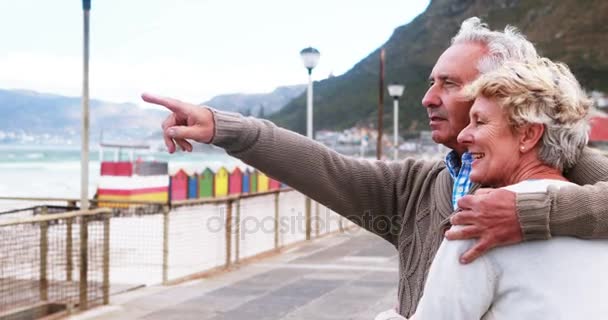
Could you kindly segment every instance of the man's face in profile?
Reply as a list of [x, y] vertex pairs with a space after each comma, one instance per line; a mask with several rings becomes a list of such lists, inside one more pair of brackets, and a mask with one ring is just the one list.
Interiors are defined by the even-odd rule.
[[429, 78], [429, 87], [422, 101], [423, 106], [426, 107], [433, 140], [459, 152], [465, 152], [465, 147], [457, 143], [457, 137], [461, 130], [467, 126], [469, 121], [468, 114], [473, 102], [462, 98], [461, 91], [465, 85], [476, 79], [479, 74], [477, 67], [479, 60], [488, 51], [484, 44], [470, 42], [452, 45], [438, 58]]

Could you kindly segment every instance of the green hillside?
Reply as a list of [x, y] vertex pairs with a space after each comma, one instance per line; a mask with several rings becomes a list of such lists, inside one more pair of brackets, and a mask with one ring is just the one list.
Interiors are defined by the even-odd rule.
[[[477, 16], [489, 24], [492, 29], [501, 29], [508, 24], [516, 26], [536, 45], [541, 54], [568, 64], [584, 86], [588, 89], [608, 91], [608, 25], [605, 20], [608, 15], [608, 0], [433, 0], [425, 12], [408, 24], [397, 28], [384, 46], [386, 51], [385, 84], [395, 81], [406, 85], [406, 91], [401, 100], [400, 119], [400, 130], [418, 131], [428, 128], [426, 113], [420, 103], [427, 86], [427, 78], [436, 59], [449, 44], [451, 38], [458, 30], [461, 22], [468, 17]], [[375, 123], [377, 116], [379, 65], [379, 48], [342, 75], [314, 83], [315, 130], [348, 128], [358, 123]], [[270, 117], [275, 123], [301, 133], [305, 133], [305, 93], [292, 101], [279, 112]], [[392, 125], [392, 100], [385, 92], [385, 128], [390, 129]]]

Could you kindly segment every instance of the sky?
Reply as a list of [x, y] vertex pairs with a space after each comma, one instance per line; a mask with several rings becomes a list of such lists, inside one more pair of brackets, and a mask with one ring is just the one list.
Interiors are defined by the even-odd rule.
[[[269, 92], [278, 86], [306, 83], [307, 75], [299, 54], [301, 49], [312, 45], [322, 53], [319, 64], [313, 71], [313, 79], [318, 80], [344, 73], [389, 39], [395, 28], [408, 23], [427, 8], [429, 0], [317, 0], [300, 1], [279, 0], [92, 0], [90, 42], [90, 94], [92, 98], [118, 102], [130, 102], [143, 105], [139, 97], [142, 92], [159, 93], [199, 104], [219, 94]], [[81, 0], [0, 0], [0, 89], [24, 89], [70, 96], [80, 96], [82, 89], [83, 18]]]

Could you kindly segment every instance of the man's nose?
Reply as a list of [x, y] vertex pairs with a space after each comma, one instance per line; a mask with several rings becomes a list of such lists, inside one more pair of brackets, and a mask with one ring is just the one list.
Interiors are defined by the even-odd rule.
[[427, 108], [435, 108], [441, 105], [441, 100], [438, 94], [436, 94], [436, 90], [434, 85], [428, 89], [422, 100], [422, 105]]

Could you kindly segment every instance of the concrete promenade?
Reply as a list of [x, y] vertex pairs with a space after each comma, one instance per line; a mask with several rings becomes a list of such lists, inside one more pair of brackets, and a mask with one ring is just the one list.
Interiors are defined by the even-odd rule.
[[272, 320], [319, 319], [350, 319], [371, 320], [378, 313], [395, 305], [398, 278], [396, 250], [384, 240], [362, 230], [317, 239], [274, 256], [245, 264], [235, 270], [173, 286], [153, 286], [111, 297], [110, 305], [96, 308], [70, 318], [75, 320], [86, 319], [102, 320], [111, 319], [144, 319], [148, 320], [177, 319], [225, 320], [236, 319]]

